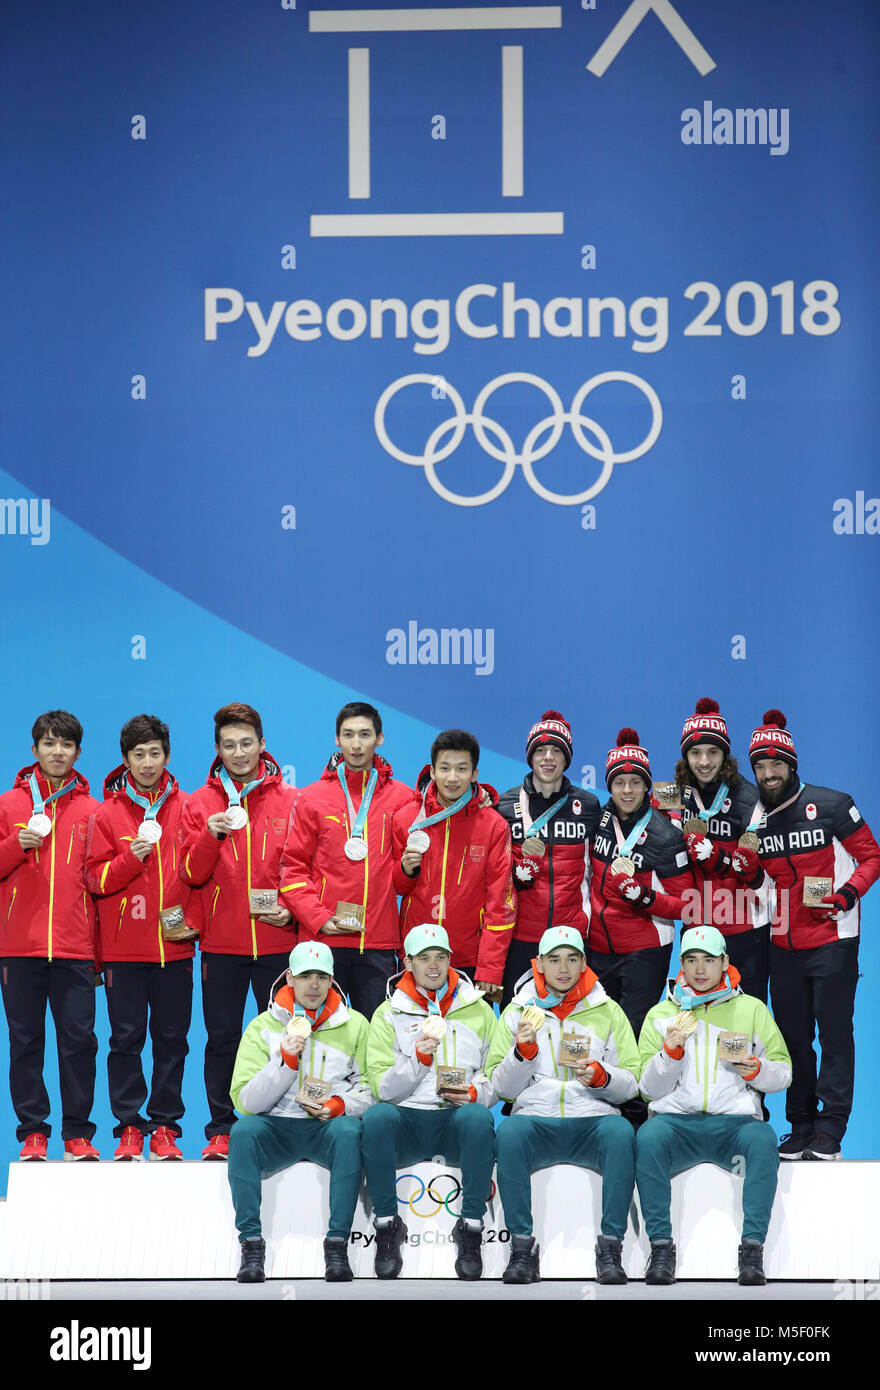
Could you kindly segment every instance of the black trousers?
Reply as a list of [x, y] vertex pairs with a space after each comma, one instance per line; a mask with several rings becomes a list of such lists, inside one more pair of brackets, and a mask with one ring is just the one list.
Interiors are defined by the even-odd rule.
[[93, 1103], [96, 1071], [95, 999], [94, 962], [59, 958], [4, 957], [0, 962], [0, 979], [9, 1032], [10, 1067], [9, 1072], [11, 1100], [19, 1121], [15, 1135], [20, 1143], [31, 1133], [52, 1134], [47, 1120], [51, 1106], [43, 1077], [46, 1007], [51, 1008], [56, 1034], [62, 1114], [62, 1139], [67, 1140], [80, 1137], [91, 1140], [97, 1127], [89, 1120]]
[[[333, 950], [334, 976], [338, 985], [348, 995], [352, 1008], [361, 1013], [369, 1021], [375, 1011], [385, 999], [387, 981], [403, 964], [398, 965], [397, 954], [394, 950], [365, 950], [362, 954], [358, 949], [344, 948]], [[323, 937], [324, 941], [333, 949], [333, 938]]]
[[[790, 951], [772, 944], [770, 948], [770, 984], [774, 1016], [788, 1047], [792, 1060], [793, 1080], [786, 1094], [786, 1118], [792, 1126], [814, 1127], [840, 1141], [845, 1133], [853, 1100], [855, 1055], [853, 1031], [853, 1015], [858, 972], [858, 937], [803, 951]], [[818, 1024], [821, 1063], [818, 1072], [813, 1044]]]
[[770, 963], [770, 924], [725, 937], [730, 964], [736, 967], [740, 973], [743, 992], [756, 997], [766, 1004], [767, 1000]]
[[[104, 969], [108, 1012], [111, 1030], [107, 1063], [110, 1105], [118, 1123], [113, 1132], [118, 1138], [130, 1124], [147, 1133], [166, 1125], [181, 1133], [180, 1120], [184, 1112], [182, 1086], [192, 1006], [192, 958], [166, 962], [105, 962]], [[148, 1017], [153, 1066], [146, 1120], [141, 1113], [148, 1093], [141, 1057], [146, 1040]]]
[[244, 1030], [244, 1013], [249, 988], [261, 1013], [267, 1009], [272, 983], [286, 972], [289, 962], [289, 952], [255, 958], [249, 955], [229, 955], [207, 952], [202, 954], [202, 992], [204, 1021], [207, 1034], [204, 1063], [204, 1077], [211, 1120], [204, 1130], [208, 1140], [217, 1134], [229, 1134], [236, 1119], [230, 1096], [230, 1087], [237, 1050]]
[[624, 954], [606, 954], [594, 950], [589, 953], [588, 962], [611, 999], [619, 1004], [631, 1025], [637, 1042], [646, 1013], [663, 997], [668, 976], [672, 947], [671, 943], [665, 946], [647, 948]]
[[533, 942], [514, 939], [510, 941], [503, 980], [503, 994], [501, 1004], [501, 1011], [511, 1002], [514, 995], [516, 983], [523, 974], [530, 971], [531, 961], [538, 955], [538, 942]]

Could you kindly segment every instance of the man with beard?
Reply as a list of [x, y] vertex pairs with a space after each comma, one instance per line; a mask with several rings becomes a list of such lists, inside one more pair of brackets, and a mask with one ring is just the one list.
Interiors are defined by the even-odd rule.
[[[786, 1115], [792, 1130], [779, 1147], [780, 1158], [838, 1159], [852, 1104], [854, 1081], [853, 1011], [858, 972], [860, 899], [880, 874], [880, 848], [849, 794], [800, 782], [795, 746], [781, 711], [771, 708], [751, 737], [749, 753], [760, 796], [759, 853], [765, 870], [775, 882], [783, 911], [770, 946], [770, 979], [773, 1010], [792, 1057], [793, 1080], [786, 1097]], [[818, 1077], [813, 1042], [817, 1025], [822, 1056]]]
[[740, 775], [736, 759], [732, 757], [727, 725], [715, 699], [702, 698], [685, 722], [681, 738], [682, 759], [676, 764], [675, 777], [683, 802], [682, 825], [700, 896], [701, 922], [715, 926], [723, 933], [730, 962], [739, 972], [744, 992], [766, 1003], [769, 969], [770, 920], [767, 893], [758, 894], [765, 879], [757, 850], [757, 838], [750, 827], [758, 797], [757, 788]]
[[573, 757], [571, 726], [558, 710], [547, 710], [528, 732], [525, 754], [530, 770], [521, 783], [503, 794], [497, 809], [510, 825], [514, 858], [514, 881], [518, 898], [516, 920], [505, 969], [503, 1007], [512, 1000], [518, 979], [530, 966], [543, 933], [555, 923], [567, 923], [586, 937], [588, 929], [590, 839], [601, 815], [598, 797], [573, 785], [565, 774]]

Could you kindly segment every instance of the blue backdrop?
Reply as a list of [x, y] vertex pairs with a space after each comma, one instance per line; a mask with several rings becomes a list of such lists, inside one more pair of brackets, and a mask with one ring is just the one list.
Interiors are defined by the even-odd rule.
[[[851, 791], [877, 830], [875, 616], [880, 522], [875, 442], [877, 134], [874, 94], [880, 20], [873, 2], [633, 0], [420, 11], [250, 0], [6, 4], [2, 18], [4, 258], [0, 573], [4, 592], [4, 787], [29, 757], [29, 727], [43, 708], [70, 707], [87, 729], [81, 766], [95, 790], [118, 759], [118, 727], [135, 712], [155, 711], [172, 725], [172, 769], [190, 790], [208, 773], [215, 707], [242, 698], [262, 710], [269, 748], [300, 785], [316, 778], [332, 746], [333, 715], [346, 698], [367, 698], [382, 707], [395, 773], [412, 782], [439, 727], [464, 724], [484, 742], [483, 777], [504, 788], [520, 776], [527, 727], [551, 704], [573, 721], [576, 779], [591, 787], [621, 724], [636, 725], [659, 777], [671, 777], [682, 723], [701, 694], [718, 698], [740, 754], [768, 705], [786, 710], [805, 779]], [[877, 1087], [871, 1076], [880, 892], [865, 901], [856, 1106], [844, 1153], [875, 1156]], [[194, 1157], [202, 1141], [201, 1028], [193, 1027], [184, 1151]], [[0, 1161], [18, 1153], [6, 1096], [0, 1103]], [[112, 1149], [101, 1051], [97, 1142]]]

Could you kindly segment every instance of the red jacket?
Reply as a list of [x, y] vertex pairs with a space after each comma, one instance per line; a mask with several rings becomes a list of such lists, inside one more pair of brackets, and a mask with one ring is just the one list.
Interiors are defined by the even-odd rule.
[[[365, 860], [351, 862], [344, 853], [344, 845], [350, 834], [347, 804], [335, 770], [342, 762], [341, 752], [332, 756], [320, 779], [303, 790], [295, 812], [281, 864], [281, 889], [284, 901], [300, 923], [300, 940], [315, 938], [323, 924], [336, 914], [340, 900], [365, 906], [364, 932], [320, 937], [335, 952], [340, 949], [399, 950], [398, 910], [393, 878], [392, 815], [412, 800], [413, 790], [393, 780], [391, 766], [377, 754], [372, 761], [379, 775], [366, 820], [364, 839], [369, 851]], [[345, 773], [350, 796], [357, 815], [368, 777], [368, 771]]]
[[[447, 929], [454, 964], [479, 980], [501, 985], [516, 914], [516, 898], [512, 877], [512, 854], [510, 830], [505, 820], [494, 808], [481, 805], [482, 787], [474, 785], [470, 801], [454, 815], [425, 829], [431, 841], [415, 877], [408, 877], [401, 865], [409, 828], [422, 808], [419, 794], [395, 813], [393, 824], [394, 862], [394, 888], [400, 895], [400, 944], [411, 926], [434, 921]], [[431, 816], [442, 810], [433, 780], [426, 786], [425, 815]]]
[[122, 765], [109, 774], [104, 783], [104, 801], [90, 818], [86, 855], [86, 884], [97, 899], [102, 961], [139, 961], [158, 962], [193, 957], [194, 941], [165, 941], [161, 928], [160, 910], [177, 905], [184, 907], [188, 927], [202, 927], [199, 896], [179, 878], [179, 864], [182, 833], [181, 820], [186, 797], [166, 770], [150, 800], [156, 800], [171, 784], [172, 790], [156, 817], [164, 834], [142, 863], [129, 849], [144, 817], [144, 810], [127, 796], [124, 787], [126, 768]]
[[33, 812], [33, 802], [27, 778], [34, 771], [43, 798], [53, 791], [36, 763], [20, 770], [13, 789], [0, 797], [0, 956], [97, 960], [96, 919], [94, 905], [85, 887], [84, 864], [88, 819], [99, 804], [90, 795], [87, 781], [75, 770], [71, 774], [77, 784], [74, 790], [45, 806], [45, 813], [53, 821], [52, 831], [40, 848], [24, 851], [18, 841], [18, 829], [25, 828]]
[[180, 874], [184, 884], [202, 888], [203, 926], [200, 941], [201, 952], [259, 956], [289, 953], [296, 941], [296, 921], [282, 927], [272, 926], [250, 913], [249, 890], [279, 887], [279, 866], [290, 817], [301, 791], [284, 783], [277, 763], [266, 752], [260, 762], [260, 772], [266, 774], [264, 781], [241, 801], [249, 816], [248, 825], [218, 840], [207, 828], [207, 818], [228, 808], [228, 797], [218, 774], [222, 764], [219, 756], [214, 760], [206, 784], [188, 798], [182, 815], [183, 839]]
[[[591, 950], [604, 954], [624, 954], [643, 949], [668, 945], [673, 939], [675, 921], [687, 907], [700, 920], [697, 907], [699, 900], [681, 831], [661, 811], [655, 810], [630, 855], [636, 867], [633, 876], [638, 883], [654, 890], [657, 895], [651, 911], [638, 908], [621, 898], [615, 887], [610, 865], [619, 856], [613, 821], [614, 809], [610, 800], [604, 806], [591, 848], [590, 923], [588, 942]], [[625, 833], [632, 829], [647, 807], [643, 807], [621, 827]]]

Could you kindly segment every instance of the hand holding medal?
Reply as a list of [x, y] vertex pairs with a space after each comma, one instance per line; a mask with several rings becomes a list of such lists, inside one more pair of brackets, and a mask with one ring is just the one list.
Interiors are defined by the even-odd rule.
[[546, 1018], [545, 1011], [534, 1005], [527, 1005], [521, 1012], [517, 1027], [516, 1039], [517, 1043], [531, 1044], [537, 1040], [536, 1035], [544, 1025]]
[[287, 1024], [286, 1034], [281, 1043], [281, 1048], [288, 1056], [295, 1057], [301, 1055], [312, 1032], [311, 1022], [305, 1016], [298, 1016], [290, 1019]]

